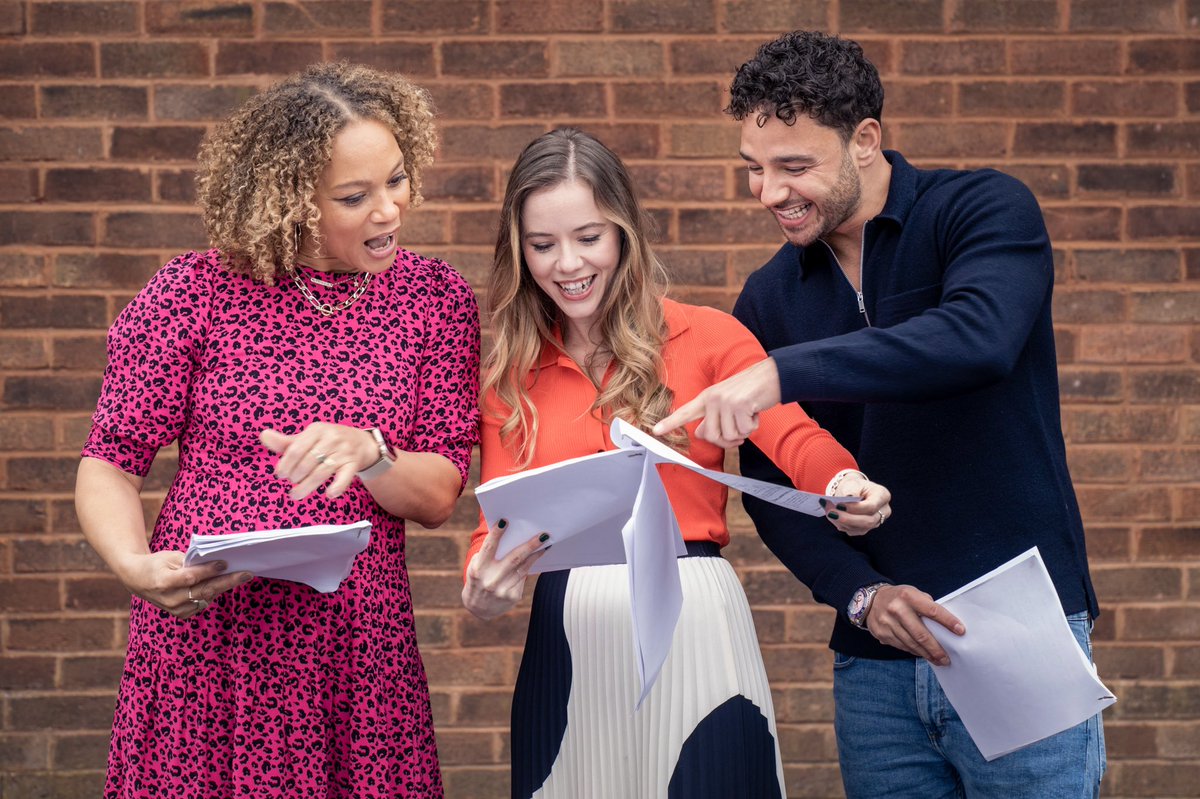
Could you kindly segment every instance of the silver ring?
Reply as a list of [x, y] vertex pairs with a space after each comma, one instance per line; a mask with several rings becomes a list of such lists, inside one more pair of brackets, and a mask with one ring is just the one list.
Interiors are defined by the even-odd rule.
[[189, 601], [195, 602], [197, 601], [193, 596], [192, 591], [192, 587], [189, 587], [187, 592], [187, 596]]
[[887, 520], [882, 510], [878, 511], [879, 520], [876, 526], [876, 528], [880, 527]]
[[311, 453], [318, 464], [324, 464], [327, 458], [326, 454], [322, 452], [316, 452]]

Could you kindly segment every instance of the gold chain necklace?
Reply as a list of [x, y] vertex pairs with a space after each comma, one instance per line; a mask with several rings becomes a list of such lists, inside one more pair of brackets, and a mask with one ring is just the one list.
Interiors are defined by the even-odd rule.
[[362, 296], [370, 282], [373, 275], [368, 272], [360, 273], [355, 280], [355, 287], [349, 297], [335, 304], [322, 301], [315, 296], [297, 272], [291, 271], [291, 277], [303, 297], [320, 313], [324, 316], [331, 316], [351, 306]]

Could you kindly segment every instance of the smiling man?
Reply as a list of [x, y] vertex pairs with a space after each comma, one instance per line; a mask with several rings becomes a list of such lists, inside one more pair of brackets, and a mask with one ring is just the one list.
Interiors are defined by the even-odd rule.
[[[774, 217], [788, 243], [748, 280], [733, 313], [759, 337], [770, 357], [701, 393], [654, 428], [658, 434], [703, 417], [697, 436], [724, 446], [738, 445], [756, 426], [759, 412], [780, 402], [796, 402], [855, 454], [862, 469], [894, 491], [896, 516], [867, 535], [849, 539], [816, 521], [748, 497], [743, 500], [765, 543], [820, 600], [839, 610], [832, 635], [837, 740], [846, 794], [858, 797], [1096, 797], [1105, 764], [1100, 716], [1017, 752], [986, 763], [937, 684], [932, 668], [949, 660], [925, 626], [925, 619], [963, 635], [961, 622], [933, 601], [1032, 547], [1039, 547], [1079, 645], [1090, 654], [1090, 625], [1098, 610], [1088, 571], [1082, 523], [1067, 468], [1061, 426], [1051, 307], [1054, 259], [1037, 200], [1019, 181], [995, 171], [920, 170], [881, 145], [883, 91], [878, 74], [856, 43], [819, 33], [795, 32], [766, 44], [735, 75], [728, 112], [741, 126], [740, 150], [752, 193]], [[781, 476], [752, 444], [743, 445], [741, 470], [750, 476], [782, 482]]]

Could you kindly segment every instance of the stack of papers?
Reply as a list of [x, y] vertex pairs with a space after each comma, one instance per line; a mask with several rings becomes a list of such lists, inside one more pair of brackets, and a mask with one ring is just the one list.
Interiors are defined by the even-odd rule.
[[371, 523], [365, 520], [354, 524], [344, 525], [318, 525], [299, 528], [210, 535], [193, 534], [185, 556], [185, 566], [198, 565], [219, 560], [227, 562], [227, 572], [248, 571], [258, 576], [304, 583], [323, 593], [333, 592], [348, 575], [357, 554], [365, 550], [369, 543]]
[[[686, 553], [679, 527], [657, 469], [660, 464], [676, 464], [730, 487], [793, 510], [817, 516], [825, 513], [819, 501], [823, 496], [705, 468], [618, 418], [610, 427], [610, 438], [618, 448], [487, 481], [474, 492], [490, 527], [503, 517], [508, 523], [496, 553], [498, 560], [542, 532], [549, 532], [551, 549], [530, 570], [534, 573], [586, 566], [627, 563], [628, 567], [636, 653], [643, 687], [638, 707], [650, 691], [667, 656], [682, 603], [682, 591], [676, 558]], [[831, 502], [856, 502], [859, 497], [824, 497]]]
[[1094, 667], [1076, 641], [1038, 549], [1034, 548], [937, 601], [964, 623], [967, 632], [960, 638], [933, 621], [922, 621], [952, 659], [949, 667], [934, 666], [934, 674], [984, 758], [990, 761], [1083, 722], [1117, 701], [1114, 695], [1101, 683]]

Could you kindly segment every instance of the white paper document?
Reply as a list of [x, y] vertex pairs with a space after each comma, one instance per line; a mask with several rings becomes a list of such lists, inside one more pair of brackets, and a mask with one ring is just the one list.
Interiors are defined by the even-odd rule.
[[185, 558], [185, 565], [197, 565], [223, 559], [227, 564], [226, 572], [248, 571], [258, 576], [304, 583], [323, 593], [333, 592], [349, 574], [356, 556], [368, 547], [372, 523], [366, 521], [345, 525], [321, 525], [290, 529], [257, 531], [228, 534], [193, 534]]
[[984, 758], [990, 761], [1083, 722], [1117, 701], [1114, 695], [1100, 682], [1095, 669], [1075, 640], [1043, 561], [1036, 547], [937, 601], [962, 621], [968, 631], [961, 637], [926, 619], [925, 625], [950, 656], [950, 666], [933, 668], [937, 679]]
[[[503, 517], [508, 523], [496, 553], [498, 559], [542, 532], [550, 533], [549, 549], [534, 566], [532, 573], [595, 565], [628, 564], [635, 643], [643, 689], [638, 706], [651, 689], [667, 655], [682, 603], [682, 592], [676, 558], [686, 553], [682, 535], [656, 466], [673, 463], [743, 492], [810, 515], [824, 515], [819, 495], [705, 468], [618, 418], [611, 424], [610, 438], [618, 448], [491, 480], [477, 487], [475, 494], [490, 527]], [[835, 502], [856, 501], [857, 497], [825, 498]]]

